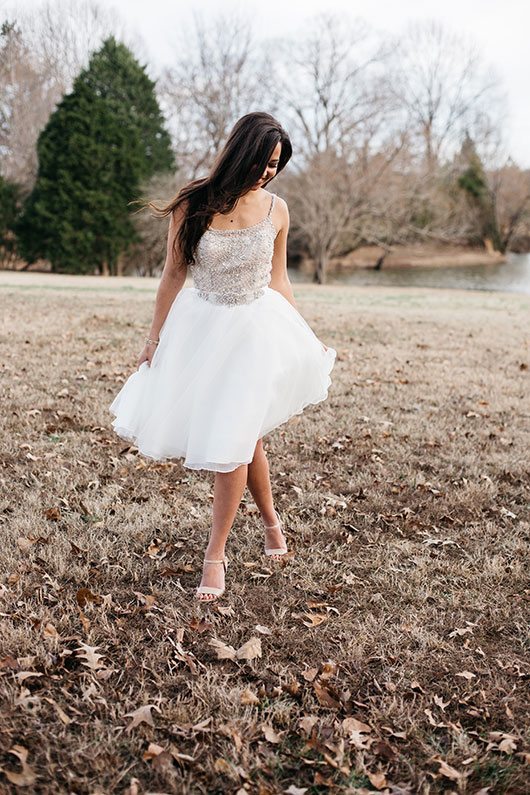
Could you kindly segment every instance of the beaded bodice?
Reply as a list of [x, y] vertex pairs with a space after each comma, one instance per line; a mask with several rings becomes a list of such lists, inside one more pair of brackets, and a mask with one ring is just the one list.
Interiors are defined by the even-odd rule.
[[232, 305], [251, 302], [263, 294], [270, 280], [274, 242], [277, 232], [271, 216], [275, 198], [273, 193], [267, 216], [257, 223], [240, 229], [207, 229], [201, 237], [197, 246], [194, 261], [190, 268], [195, 288], [200, 296], [214, 303]]

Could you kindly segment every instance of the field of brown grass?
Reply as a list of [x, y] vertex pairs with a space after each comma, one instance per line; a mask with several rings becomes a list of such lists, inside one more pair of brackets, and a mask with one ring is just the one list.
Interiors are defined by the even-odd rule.
[[530, 420], [530, 298], [524, 295], [400, 289], [294, 285], [299, 308], [321, 339], [339, 351], [329, 397], [265, 438], [277, 506], [294, 555], [279, 566], [263, 562], [259, 516], [247, 490], [229, 538], [225, 596], [210, 605], [194, 603], [210, 518], [213, 474], [149, 461], [113, 434], [108, 405], [134, 366], [151, 319], [156, 281], [0, 273], [2, 422], [0, 461], [1, 574], [0, 579], [0, 793], [238, 793], [313, 795], [317, 793], [528, 793], [528, 700], [528, 579]]

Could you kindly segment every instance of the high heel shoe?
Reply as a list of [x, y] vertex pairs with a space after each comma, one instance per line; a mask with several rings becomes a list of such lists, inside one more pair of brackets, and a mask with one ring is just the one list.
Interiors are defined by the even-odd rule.
[[[198, 586], [195, 593], [195, 598], [202, 602], [209, 602], [213, 601], [224, 593], [225, 589], [212, 586]], [[225, 555], [223, 558], [218, 560], [210, 559], [204, 559], [203, 563], [223, 563], [225, 576], [228, 565], [228, 559]], [[198, 594], [212, 594], [216, 598], [210, 599], [200, 599]]]
[[[265, 544], [265, 555], [270, 556], [282, 556], [287, 554], [288, 550], [286, 546], [281, 547], [277, 548], [268, 548]], [[275, 524], [271, 525], [264, 525], [265, 529], [270, 529], [278, 527], [283, 532], [283, 523], [277, 513], [276, 513], [278, 520]], [[274, 557], [273, 559], [279, 559]]]

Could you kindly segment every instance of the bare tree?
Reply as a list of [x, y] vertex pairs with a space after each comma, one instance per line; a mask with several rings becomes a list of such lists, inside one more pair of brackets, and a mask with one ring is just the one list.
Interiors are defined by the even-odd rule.
[[142, 50], [143, 46], [140, 40], [127, 32], [125, 25], [113, 8], [102, 5], [94, 0], [49, 0], [35, 9], [21, 9], [19, 5], [16, 17], [23, 31], [24, 40], [37, 59], [41, 70], [49, 82], [54, 85], [59, 97], [71, 90], [74, 79], [87, 64], [90, 56], [108, 36], [113, 35], [136, 50]]
[[432, 171], [458, 149], [467, 131], [480, 148], [482, 142], [489, 145], [495, 129], [493, 119], [502, 117], [503, 98], [498, 77], [484, 65], [475, 44], [462, 34], [452, 33], [436, 20], [410, 23], [404, 34], [396, 41], [393, 49], [390, 86], [395, 97], [407, 118], [407, 124], [414, 133], [418, 149], [422, 154], [424, 167], [427, 172]]
[[310, 161], [307, 168], [289, 181], [287, 193], [292, 211], [292, 216], [296, 218], [295, 233], [315, 263], [313, 280], [318, 283], [325, 283], [328, 263], [332, 257], [347, 254], [362, 243], [374, 243], [390, 251], [388, 243], [392, 238], [389, 220], [392, 216], [390, 202], [387, 189], [389, 173], [405, 142], [405, 137], [390, 140], [375, 154], [359, 153], [354, 162], [336, 154], [333, 150], [315, 155]]
[[[143, 207], [140, 211], [133, 212], [132, 220], [136, 230], [140, 236], [140, 241], [134, 244], [124, 257], [124, 272], [140, 276], [155, 276], [160, 274], [164, 264], [166, 253], [166, 244], [168, 228], [168, 218], [157, 218], [148, 207]], [[179, 191], [183, 184], [179, 175], [162, 174], [156, 174], [140, 186], [141, 193], [144, 199], [154, 200], [160, 204], [164, 204]]]
[[320, 14], [313, 18], [306, 36], [299, 32], [296, 43], [284, 40], [275, 45], [278, 56], [275, 80], [278, 96], [283, 101], [294, 148], [296, 168], [294, 176], [284, 182], [292, 211], [294, 232], [304, 243], [308, 254], [315, 262], [314, 281], [325, 282], [327, 265], [330, 258], [355, 245], [364, 219], [369, 212], [377, 186], [404, 143], [405, 135], [395, 124], [394, 110], [385, 79], [386, 50], [361, 21], [346, 22], [341, 15]]
[[37, 167], [37, 159], [35, 146], [38, 134], [44, 125], [56, 100], [56, 92], [49, 84], [30, 48], [24, 39], [20, 28], [16, 22], [4, 21], [0, 33], [0, 138], [1, 168], [2, 174], [6, 179], [19, 185], [23, 194], [28, 193], [34, 181]]
[[178, 59], [162, 72], [159, 85], [163, 106], [169, 119], [180, 167], [190, 180], [196, 178], [209, 166], [215, 154], [224, 143], [232, 126], [241, 115], [271, 104], [266, 90], [270, 69], [266, 55], [256, 54], [251, 23], [237, 12], [219, 14], [205, 23], [199, 14], [195, 14], [193, 27], [180, 29], [180, 40], [177, 44]]
[[489, 175], [502, 241], [502, 250], [507, 251], [516, 237], [521, 231], [529, 235], [528, 226], [530, 222], [530, 170], [521, 170], [510, 158], [505, 165]]
[[385, 55], [384, 47], [361, 19], [350, 20], [336, 14], [320, 13], [310, 19], [307, 29], [298, 31], [296, 42], [291, 40], [277, 40], [273, 48], [276, 54], [274, 63], [276, 95], [278, 103], [286, 115], [286, 120], [298, 151], [303, 157], [310, 158], [316, 153], [333, 150], [340, 156], [346, 156], [359, 146], [363, 147], [368, 129], [371, 137], [380, 120], [383, 107], [388, 113], [387, 90], [383, 79]]

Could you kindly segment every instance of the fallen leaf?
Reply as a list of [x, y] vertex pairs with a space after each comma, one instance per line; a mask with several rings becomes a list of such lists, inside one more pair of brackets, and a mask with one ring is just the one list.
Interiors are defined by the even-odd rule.
[[251, 660], [262, 656], [261, 639], [254, 636], [247, 641], [237, 650], [236, 655], [237, 659], [242, 659]]
[[207, 726], [212, 722], [212, 719], [213, 718], [209, 717], [204, 720], [192, 726], [193, 731], [201, 731], [206, 730]]
[[23, 770], [19, 773], [5, 769], [3, 771], [8, 780], [15, 785], [24, 787], [33, 785], [37, 778], [36, 774], [27, 763], [28, 750], [24, 747], [19, 745], [14, 745], [8, 752], [17, 757], [20, 761]]
[[259, 703], [259, 699], [254, 692], [249, 689], [250, 688], [245, 688], [240, 695], [240, 703], [244, 705], [254, 705]]
[[217, 758], [214, 763], [214, 767], [217, 772], [225, 774], [232, 774], [233, 772], [231, 765], [223, 758]]
[[68, 725], [73, 721], [64, 711], [53, 699], [48, 697], [44, 697], [44, 700], [53, 705], [56, 710], [58, 715], [60, 719], [64, 725]]
[[314, 680], [318, 674], [318, 668], [310, 668], [302, 672], [302, 676], [306, 681], [310, 682], [314, 681]]
[[30, 691], [27, 687], [22, 687], [19, 696], [15, 699], [15, 703], [17, 706], [20, 705], [29, 710], [32, 711], [40, 706], [41, 700], [39, 696], [32, 696]]
[[382, 772], [373, 773], [367, 772], [367, 775], [371, 783], [375, 787], [379, 790], [384, 788], [387, 786], [386, 775]]
[[43, 676], [43, 674], [38, 672], [26, 671], [20, 671], [15, 674], [15, 676], [19, 681], [23, 681], [28, 678], [33, 677], [39, 677]]
[[17, 540], [17, 544], [19, 548], [22, 552], [27, 552], [31, 549], [35, 542], [25, 537], [18, 537]]
[[100, 647], [98, 646], [92, 647], [82, 642], [76, 650], [77, 652], [77, 656], [86, 658], [81, 663], [93, 671], [95, 671], [105, 666], [100, 662], [104, 655], [100, 654], [96, 651]]
[[372, 739], [357, 731], [353, 730], [348, 733], [348, 743], [358, 749], [368, 749], [372, 743]]
[[59, 521], [62, 517], [61, 513], [60, 508], [56, 507], [52, 507], [47, 509], [44, 514], [47, 519], [54, 521]]
[[369, 725], [358, 720], [353, 717], [346, 717], [342, 722], [342, 726], [343, 730], [347, 732], [354, 731], [365, 733], [370, 733], [372, 730]]
[[442, 760], [435, 760], [439, 763], [439, 768], [438, 772], [445, 777], [455, 781], [459, 781], [462, 777], [462, 774], [457, 770]]
[[464, 678], [469, 681], [474, 678], [476, 678], [476, 674], [473, 673], [469, 671], [464, 671], [462, 672], [456, 673], [455, 675], [459, 677]]
[[233, 647], [228, 645], [217, 639], [214, 638], [209, 640], [209, 645], [213, 647], [216, 653], [217, 659], [227, 659], [236, 660], [236, 651]]
[[449, 705], [450, 701], [446, 702], [444, 702], [442, 697], [435, 695], [433, 699], [434, 703], [443, 711], [445, 711], [445, 708]]
[[397, 753], [396, 749], [391, 746], [386, 740], [377, 740], [371, 748], [372, 753], [383, 758], [386, 761], [390, 761], [395, 758]]
[[313, 613], [311, 614], [306, 613], [302, 614], [297, 614], [294, 616], [309, 620], [303, 620], [302, 623], [306, 626], [311, 628], [318, 626], [328, 620], [328, 615], [320, 613]]
[[487, 747], [487, 751], [493, 748], [498, 748], [502, 753], [511, 754], [517, 749], [517, 736], [497, 731], [492, 732], [489, 732], [490, 742]]
[[329, 660], [321, 664], [320, 680], [326, 680], [331, 678], [337, 674], [338, 668], [337, 663], [333, 661]]
[[322, 706], [327, 707], [333, 709], [339, 709], [341, 705], [339, 701], [334, 698], [329, 689], [324, 687], [317, 682], [313, 682], [313, 688], [319, 702]]
[[148, 610], [153, 607], [156, 603], [156, 597], [151, 594], [144, 594], [135, 590], [134, 593], [137, 597], [139, 602], [145, 606]]
[[446, 724], [442, 722], [439, 722], [435, 719], [431, 710], [425, 707], [424, 712], [427, 716], [431, 725], [435, 727], [445, 728]]
[[516, 750], [517, 746], [515, 741], [510, 737], [505, 737], [498, 745], [500, 751], [507, 754], [512, 754]]
[[90, 589], [86, 588], [82, 588], [77, 591], [76, 596], [76, 600], [79, 606], [82, 608], [88, 603], [92, 603], [99, 604], [102, 602], [102, 598], [98, 595], [93, 593]]
[[43, 633], [46, 638], [57, 639], [59, 638], [59, 634], [57, 630], [53, 624], [47, 623], [44, 628]]
[[299, 727], [303, 730], [309, 737], [313, 728], [318, 722], [318, 717], [314, 715], [307, 715], [299, 720]]
[[150, 743], [147, 750], [143, 753], [142, 758], [144, 761], [148, 761], [154, 758], [166, 750], [163, 747], [154, 743]]
[[275, 743], [280, 743], [282, 736], [285, 732], [277, 733], [271, 725], [267, 724], [261, 724], [261, 728], [265, 737], [268, 742]]
[[126, 732], [128, 733], [142, 723], [146, 723], [153, 727], [155, 726], [151, 711], [155, 707], [160, 713], [160, 709], [154, 704], [147, 704], [130, 713], [126, 713], [125, 717], [132, 717], [132, 720], [126, 728]]
[[467, 634], [472, 634], [473, 630], [471, 626], [468, 626], [464, 628], [455, 628], [449, 635], [450, 639], [456, 636], [463, 636]]
[[17, 670], [20, 666], [17, 660], [13, 656], [8, 655], [8, 656], [0, 660], [0, 669], [4, 668], [10, 670]]

